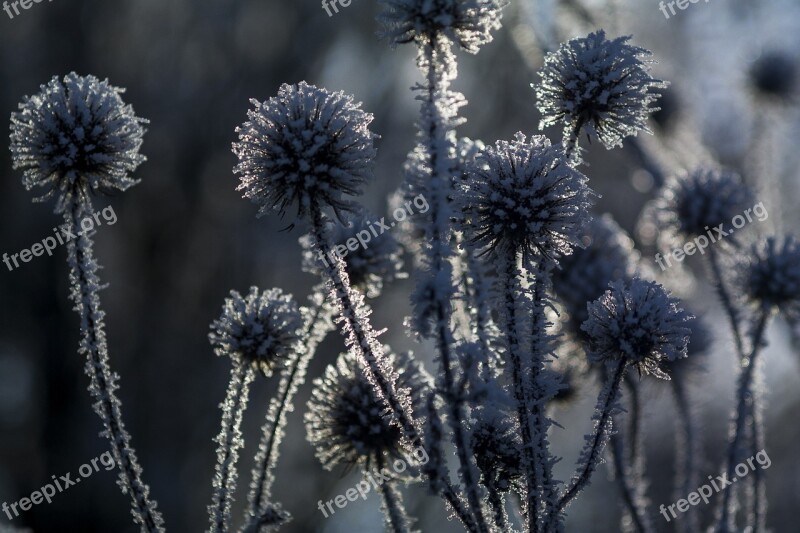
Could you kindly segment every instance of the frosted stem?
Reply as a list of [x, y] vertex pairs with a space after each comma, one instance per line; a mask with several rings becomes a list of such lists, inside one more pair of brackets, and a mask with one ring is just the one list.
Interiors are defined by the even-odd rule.
[[[676, 445], [676, 469], [677, 477], [675, 501], [686, 496], [698, 486], [696, 461], [700, 453], [695, 431], [695, 421], [685, 386], [680, 376], [676, 376], [670, 381], [675, 399], [678, 414], [677, 418]], [[685, 518], [676, 524], [685, 533], [690, 533], [700, 530], [699, 518], [694, 506], [691, 506], [687, 512]]]
[[302, 337], [305, 341], [305, 346], [298, 350], [288, 367], [282, 374], [275, 397], [272, 398], [265, 422], [262, 428], [262, 436], [251, 477], [251, 488], [248, 500], [249, 504], [245, 519], [245, 523], [253, 527], [262, 521], [262, 516], [265, 512], [272, 513], [269, 503], [274, 477], [274, 470], [277, 464], [280, 445], [287, 420], [287, 413], [293, 410], [293, 399], [299, 388], [304, 383], [308, 364], [313, 357], [319, 344], [333, 328], [332, 318], [333, 308], [327, 304], [321, 295], [315, 294], [311, 306], [307, 312], [306, 326]]
[[89, 391], [95, 401], [93, 408], [102, 420], [104, 430], [101, 434], [110, 441], [112, 452], [119, 470], [118, 483], [123, 493], [130, 495], [134, 520], [143, 532], [163, 532], [163, 520], [156, 508], [156, 502], [149, 500], [149, 488], [141, 479], [142, 471], [122, 419], [121, 403], [116, 394], [118, 376], [110, 370], [104, 321], [104, 313], [100, 306], [99, 290], [101, 286], [97, 271], [99, 267], [93, 256], [93, 242], [89, 234], [81, 232], [81, 219], [92, 214], [92, 206], [75, 200], [64, 214], [65, 221], [76, 238], [67, 242], [68, 263], [70, 270], [71, 298], [75, 304], [74, 308], [80, 317], [81, 338], [79, 352], [87, 358], [85, 370], [90, 379]]
[[210, 519], [209, 533], [226, 533], [229, 528], [230, 511], [238, 475], [236, 467], [240, 449], [245, 445], [241, 432], [241, 424], [244, 412], [246, 408], [250, 384], [254, 378], [255, 373], [250, 365], [234, 363], [225, 400], [222, 406], [222, 413], [221, 430], [215, 440], [218, 444], [217, 453], [217, 460], [213, 484], [212, 504], [208, 507]]
[[[754, 369], [757, 363], [757, 357], [761, 349], [764, 334], [769, 314], [767, 310], [762, 310], [761, 315], [754, 330], [751, 354], [746, 358], [742, 360], [742, 367], [738, 382], [737, 393], [737, 405], [732, 424], [732, 432], [728, 450], [726, 469], [727, 478], [733, 480], [736, 476], [734, 470], [741, 456], [743, 439], [755, 392], [753, 388]], [[722, 499], [718, 513], [718, 518], [715, 529], [718, 533], [735, 531], [735, 512], [736, 502], [732, 495], [731, 486], [726, 486], [722, 492]]]
[[[411, 533], [410, 522], [402, 500], [402, 496], [395, 486], [396, 485], [390, 480], [379, 484], [383, 502], [383, 509], [387, 524], [387, 530], [391, 530], [392, 533]], [[385, 463], [382, 457], [379, 457], [377, 462], [379, 471], [382, 471]]]

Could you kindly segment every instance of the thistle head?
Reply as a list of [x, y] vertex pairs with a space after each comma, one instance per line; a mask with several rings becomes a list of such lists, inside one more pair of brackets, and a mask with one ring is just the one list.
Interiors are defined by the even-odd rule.
[[539, 257], [552, 260], [572, 252], [584, 224], [588, 221], [589, 197], [592, 193], [587, 184], [588, 178], [567, 163], [561, 145], [552, 146], [547, 138], [535, 135], [529, 140], [521, 133], [517, 133], [513, 142], [498, 141], [494, 147], [486, 147], [469, 172], [469, 176], [458, 201], [465, 217], [460, 226], [469, 244], [491, 259], [521, 253], [527, 262]]
[[663, 361], [671, 362], [686, 356], [688, 342], [691, 331], [687, 325], [691, 316], [682, 309], [678, 300], [671, 297], [661, 284], [636, 277], [629, 282], [617, 281], [609, 284], [609, 289], [598, 299], [588, 304], [589, 317], [582, 326], [588, 338], [589, 358], [592, 362], [606, 363], [623, 360], [637, 368], [640, 373], [649, 374], [665, 379], [670, 378], [660, 367]]
[[542, 116], [539, 129], [560, 123], [564, 125], [565, 135], [579, 134], [582, 127], [594, 134], [607, 149], [622, 145], [623, 138], [637, 135], [639, 131], [650, 132], [646, 125], [649, 114], [657, 109], [653, 105], [659, 95], [658, 90], [666, 87], [665, 82], [651, 78], [648, 58], [652, 53], [642, 48], [629, 45], [630, 36], [608, 40], [603, 29], [582, 38], [577, 38], [562, 44], [558, 50], [547, 55], [544, 66], [540, 71], [541, 84], [535, 86], [539, 110]]
[[[322, 377], [314, 380], [314, 387], [305, 418], [308, 440], [316, 449], [316, 455], [326, 469], [330, 470], [339, 465], [345, 465], [348, 469], [357, 465], [367, 470], [380, 458], [400, 458], [403, 450], [403, 434], [399, 426], [391, 421], [391, 416], [377, 396], [373, 386], [365, 376], [359, 358], [350, 351], [339, 356], [335, 364], [328, 367]], [[429, 378], [422, 368], [407, 354], [397, 356], [387, 353], [390, 362], [400, 373], [395, 387], [406, 390], [413, 412], [421, 412], [429, 386]]]
[[231, 291], [230, 297], [226, 298], [221, 316], [211, 324], [209, 339], [216, 355], [231, 357], [236, 364], [249, 365], [267, 376], [285, 363], [299, 347], [302, 334], [303, 319], [297, 303], [291, 296], [276, 288], [262, 292], [256, 287], [251, 287], [250, 291], [245, 297], [236, 291]]
[[762, 244], [753, 246], [750, 258], [739, 269], [739, 284], [743, 294], [747, 301], [765, 311], [774, 309], [784, 313], [789, 320], [796, 322], [800, 317], [800, 243], [793, 236], [788, 236], [781, 240], [775, 237], [770, 237]]
[[393, 45], [415, 41], [420, 44], [426, 44], [432, 41], [434, 37], [445, 36], [469, 53], [477, 53], [480, 47], [492, 40], [491, 32], [500, 28], [501, 9], [508, 3], [504, 0], [379, 0], [385, 9], [378, 18], [383, 26], [382, 36], [388, 38]]
[[563, 304], [569, 316], [569, 325], [578, 332], [582, 323], [588, 318], [587, 303], [596, 299], [604, 293], [610, 282], [618, 280], [630, 280], [635, 274], [639, 257], [632, 240], [610, 215], [606, 214], [592, 220], [581, 234], [580, 241], [582, 246], [575, 249], [572, 254], [563, 258], [560, 262], [561, 269], [555, 269], [552, 276], [553, 288], [559, 302]]
[[754, 194], [735, 172], [705, 168], [699, 168], [689, 173], [670, 179], [648, 210], [660, 231], [661, 239], [667, 247], [706, 234], [721, 225], [728, 227], [734, 217], [741, 214], [746, 208], [754, 206]]
[[10, 146], [13, 168], [23, 170], [23, 184], [28, 191], [39, 186], [46, 191], [37, 201], [57, 197], [56, 212], [62, 212], [72, 202], [88, 204], [90, 194], [124, 191], [138, 182], [129, 176], [146, 158], [139, 153], [142, 142], [146, 120], [136, 117], [132, 107], [124, 103], [120, 95], [125, 91], [93, 76], [80, 76], [73, 72], [61, 79], [55, 77], [36, 94], [25, 98], [19, 105], [19, 111], [11, 113]]
[[354, 211], [355, 204], [349, 197], [361, 194], [363, 185], [371, 178], [373, 160], [376, 154], [373, 143], [376, 136], [368, 128], [373, 117], [342, 92], [332, 92], [301, 82], [296, 85], [282, 84], [277, 96], [262, 103], [251, 99], [254, 108], [248, 111], [248, 121], [236, 129], [240, 141], [233, 143], [233, 151], [240, 161], [233, 170], [241, 178], [237, 190], [244, 191], [244, 196], [259, 205], [259, 216], [273, 210], [283, 216], [292, 205], [296, 209], [298, 220], [311, 215], [318, 209], [331, 208], [338, 217], [344, 212]]
[[524, 473], [522, 468], [521, 459], [522, 444], [519, 435], [519, 429], [514, 421], [514, 417], [505, 412], [490, 405], [485, 405], [474, 410], [474, 421], [471, 436], [471, 443], [477, 466], [481, 474], [483, 483], [501, 492], [507, 492], [521, 479]]
[[[402, 247], [389, 231], [383, 231], [376, 222], [378, 219], [364, 212], [345, 216], [343, 223], [333, 223], [329, 235], [333, 249], [344, 250], [347, 255], [343, 257], [350, 284], [368, 297], [373, 298], [379, 296], [384, 284], [407, 276], [403, 271]], [[320, 275], [323, 269], [323, 259], [329, 262], [331, 258], [321, 258], [310, 235], [300, 238], [303, 249], [303, 270], [313, 274]]]

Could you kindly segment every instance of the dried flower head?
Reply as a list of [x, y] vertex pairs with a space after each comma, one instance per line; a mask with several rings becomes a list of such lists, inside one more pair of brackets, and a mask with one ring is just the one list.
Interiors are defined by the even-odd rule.
[[646, 122], [650, 113], [657, 109], [651, 105], [659, 98], [658, 90], [667, 87], [664, 82], [652, 78], [649, 72], [650, 52], [642, 48], [629, 45], [630, 36], [608, 40], [603, 29], [582, 38], [574, 39], [562, 44], [558, 50], [547, 55], [544, 66], [539, 73], [542, 81], [540, 85], [532, 85], [536, 91], [539, 110], [543, 116], [539, 129], [563, 122], [565, 129], [565, 137], [577, 137], [583, 127], [594, 133], [603, 145], [608, 149], [621, 145], [625, 137], [637, 135], [640, 130], [649, 132]]
[[522, 444], [519, 435], [519, 430], [514, 421], [515, 417], [491, 406], [484, 406], [475, 410], [474, 415], [475, 419], [471, 436], [473, 453], [484, 484], [502, 492], [511, 490], [514, 484], [522, 478], [523, 472], [521, 461]]
[[254, 109], [248, 111], [248, 121], [236, 129], [240, 141], [233, 144], [233, 151], [240, 160], [233, 171], [241, 177], [237, 190], [244, 191], [244, 196], [260, 206], [259, 217], [273, 209], [283, 216], [289, 206], [296, 206], [298, 218], [303, 218], [317, 208], [331, 207], [338, 217], [343, 212], [354, 210], [355, 204], [347, 197], [361, 194], [363, 185], [372, 175], [372, 162], [376, 154], [373, 143], [376, 136], [368, 128], [373, 117], [342, 92], [332, 92], [301, 82], [296, 85], [282, 84], [277, 96], [262, 103], [251, 99]]
[[576, 244], [581, 230], [590, 217], [587, 212], [591, 191], [587, 184], [587, 177], [567, 164], [561, 145], [552, 146], [547, 138], [535, 135], [528, 141], [523, 133], [517, 133], [513, 142], [498, 141], [494, 147], [486, 147], [477, 160], [458, 200], [466, 220], [461, 226], [468, 243], [490, 257], [507, 257], [520, 251], [527, 262], [537, 256], [552, 259], [570, 253]]
[[298, 347], [303, 320], [296, 301], [289, 295], [276, 288], [260, 292], [257, 287], [251, 287], [250, 292], [244, 297], [236, 291], [231, 291], [230, 297], [226, 298], [220, 318], [212, 322], [209, 339], [217, 355], [230, 357], [239, 364], [251, 365], [267, 377], [290, 357]]
[[608, 289], [600, 298], [588, 304], [589, 317], [582, 326], [588, 337], [589, 357], [592, 362], [608, 362], [623, 359], [636, 367], [640, 373], [651, 374], [664, 379], [670, 379], [660, 368], [661, 361], [674, 361], [687, 355], [687, 346], [691, 330], [686, 326], [691, 316], [681, 308], [679, 300], [672, 297], [660, 284], [636, 277], [629, 282], [617, 281], [610, 284]]
[[[706, 234], [714, 228], [724, 225], [728, 227], [734, 217], [741, 214], [748, 207], [752, 207], [754, 202], [754, 194], [735, 172], [705, 168], [699, 168], [689, 173], [670, 179], [647, 210], [660, 230], [660, 239], [665, 247], [671, 247], [675, 244]], [[731, 243], [736, 243], [735, 239], [731, 239]]]
[[393, 45], [416, 41], [422, 44], [428, 43], [434, 36], [444, 35], [469, 53], [476, 53], [481, 46], [492, 41], [491, 32], [500, 28], [501, 9], [508, 3], [504, 0], [379, 0], [384, 6], [384, 11], [378, 18], [384, 27], [382, 35], [390, 40]]
[[639, 253], [635, 250], [633, 241], [618, 225], [609, 214], [591, 220], [581, 237], [582, 247], [575, 249], [572, 254], [563, 258], [560, 262], [560, 268], [553, 271], [553, 288], [559, 302], [563, 304], [569, 316], [569, 324], [574, 333], [579, 333], [580, 325], [588, 318], [587, 303], [596, 299], [604, 293], [610, 282], [620, 280], [629, 280], [634, 276], [639, 258]]
[[88, 203], [90, 193], [101, 193], [116, 190], [124, 191], [138, 182], [129, 176], [146, 158], [139, 153], [142, 142], [146, 120], [136, 117], [132, 107], [124, 103], [120, 96], [125, 91], [93, 76], [80, 76], [73, 72], [60, 79], [55, 77], [36, 94], [25, 98], [19, 105], [19, 111], [11, 114], [10, 137], [13, 168], [23, 170], [23, 183], [27, 191], [39, 186], [48, 190], [37, 201], [57, 197], [56, 212], [61, 212], [72, 202]]
[[[308, 439], [316, 449], [316, 455], [326, 469], [330, 470], [340, 464], [349, 469], [357, 465], [366, 470], [380, 457], [400, 458], [402, 450], [402, 431], [398, 425], [391, 422], [390, 415], [377, 397], [373, 386], [365, 376], [359, 358], [348, 352], [340, 355], [335, 364], [328, 367], [323, 377], [314, 380], [314, 388], [305, 417]], [[398, 370], [397, 389], [405, 389], [411, 402], [413, 412], [421, 412], [429, 386], [429, 378], [423, 369], [407, 354], [395, 356], [387, 352], [388, 361]]]
[[774, 309], [784, 313], [790, 321], [795, 322], [800, 318], [800, 243], [793, 236], [787, 236], [782, 241], [775, 237], [769, 237], [764, 244], [753, 246], [750, 259], [739, 269], [739, 280], [742, 292], [749, 302], [765, 310]]
[[[394, 280], [407, 277], [403, 270], [402, 248], [390, 231], [384, 231], [380, 226], [383, 220], [369, 215], [366, 211], [357, 214], [345, 216], [342, 224], [334, 223], [328, 233], [333, 249], [346, 250], [342, 253], [350, 284], [370, 298], [376, 298], [380, 293], [384, 283], [390, 283]], [[316, 248], [310, 235], [305, 235], [300, 240], [303, 251], [303, 270], [316, 275], [322, 275], [324, 267], [323, 259], [329, 263], [331, 258], [324, 258]]]

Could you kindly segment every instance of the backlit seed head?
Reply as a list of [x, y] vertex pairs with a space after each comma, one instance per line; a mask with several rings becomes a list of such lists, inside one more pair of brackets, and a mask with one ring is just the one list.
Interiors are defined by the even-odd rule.
[[19, 111], [11, 114], [10, 145], [13, 168], [23, 170], [23, 184], [27, 190], [39, 187], [47, 190], [37, 201], [57, 197], [56, 212], [61, 212], [72, 202], [88, 203], [90, 194], [124, 191], [138, 182], [129, 176], [146, 158], [139, 153], [142, 142], [146, 120], [136, 117], [131, 106], [124, 103], [121, 98], [123, 90], [93, 76], [80, 76], [73, 72], [61, 79], [55, 77], [36, 94], [25, 98], [19, 105]]

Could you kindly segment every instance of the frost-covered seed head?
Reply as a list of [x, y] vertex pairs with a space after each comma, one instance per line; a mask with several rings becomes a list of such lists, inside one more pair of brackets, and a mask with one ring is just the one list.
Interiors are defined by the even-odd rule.
[[500, 28], [501, 9], [507, 4], [507, 0], [379, 0], [385, 9], [378, 18], [383, 26], [382, 35], [390, 40], [393, 45], [415, 41], [421, 44], [429, 43], [434, 36], [444, 35], [469, 53], [477, 53], [480, 47], [492, 40], [491, 32]]
[[721, 224], [728, 228], [733, 217], [740, 215], [747, 208], [753, 206], [755, 199], [752, 191], [735, 172], [705, 168], [698, 168], [690, 173], [670, 179], [662, 190], [659, 196], [648, 209], [655, 218], [655, 223], [661, 231], [660, 239], [666, 246], [681, 245], [683, 241], [705, 234]]
[[472, 447], [478, 469], [481, 473], [483, 483], [489, 485], [502, 492], [509, 491], [515, 483], [522, 477], [521, 452], [522, 446], [518, 428], [515, 424], [512, 416], [499, 410], [491, 408], [480, 408], [475, 410], [475, 421], [472, 432]]
[[55, 77], [36, 94], [25, 98], [19, 105], [19, 111], [11, 114], [10, 137], [13, 168], [23, 170], [23, 183], [27, 191], [39, 186], [47, 190], [39, 200], [57, 197], [56, 212], [61, 212], [72, 202], [89, 203], [89, 194], [126, 190], [138, 182], [129, 176], [146, 158], [139, 153], [142, 142], [146, 120], [136, 117], [132, 107], [124, 103], [120, 96], [125, 91], [93, 76], [80, 76], [73, 72], [60, 79]]
[[639, 256], [630, 237], [618, 225], [609, 214], [591, 220], [580, 239], [583, 246], [575, 249], [572, 254], [563, 258], [560, 262], [560, 268], [553, 271], [553, 288], [558, 300], [565, 306], [573, 330], [579, 330], [581, 324], [588, 318], [587, 303], [596, 299], [604, 293], [610, 282], [620, 280], [629, 280], [634, 276]]
[[282, 215], [293, 205], [297, 210], [297, 219], [304, 218], [317, 208], [332, 208], [338, 217], [342, 212], [353, 211], [356, 204], [347, 197], [361, 194], [363, 185], [372, 177], [372, 163], [376, 153], [373, 144], [376, 137], [368, 128], [373, 117], [342, 92], [331, 92], [302, 82], [296, 85], [282, 84], [277, 96], [262, 103], [251, 99], [254, 109], [248, 111], [248, 121], [236, 129], [240, 141], [233, 144], [233, 151], [240, 160], [233, 171], [241, 177], [237, 190], [244, 191], [244, 196], [260, 206], [259, 217], [273, 209]]
[[[340, 355], [335, 364], [328, 367], [322, 377], [314, 380], [314, 388], [305, 417], [308, 440], [316, 449], [316, 455], [326, 469], [330, 470], [339, 465], [343, 465], [348, 469], [357, 465], [366, 470], [380, 457], [395, 459], [402, 457], [402, 431], [398, 425], [391, 423], [390, 415], [377, 397], [373, 387], [365, 376], [359, 359], [350, 352]], [[395, 387], [408, 391], [413, 412], [421, 412], [429, 386], [429, 378], [422, 368], [407, 354], [395, 356], [387, 352], [390, 363], [399, 371], [399, 378]]]
[[589, 197], [592, 193], [587, 184], [587, 177], [567, 164], [561, 145], [552, 146], [544, 136], [532, 136], [529, 142], [522, 133], [517, 133], [513, 142], [498, 141], [495, 146], [485, 148], [477, 160], [458, 200], [466, 220], [461, 226], [468, 243], [490, 258], [505, 257], [520, 252], [527, 261], [537, 257], [553, 259], [571, 252], [584, 225], [588, 220]]
[[300, 339], [303, 320], [296, 301], [289, 295], [276, 288], [262, 292], [256, 287], [251, 287], [250, 291], [245, 297], [236, 291], [231, 291], [230, 297], [226, 298], [220, 318], [212, 322], [209, 339], [217, 355], [230, 357], [239, 364], [251, 365], [267, 377], [292, 356]]
[[666, 87], [665, 83], [650, 76], [648, 57], [652, 54], [645, 49], [629, 45], [630, 36], [608, 40], [603, 29], [582, 38], [574, 39], [562, 44], [558, 50], [547, 55], [544, 66], [539, 73], [542, 81], [540, 85], [534, 85], [542, 118], [539, 129], [562, 123], [565, 129], [565, 136], [571, 135], [576, 129], [585, 128], [594, 133], [603, 145], [608, 149], [621, 145], [624, 138], [637, 135], [640, 130], [649, 132], [646, 124], [649, 114], [657, 109], [652, 106], [659, 96], [658, 90]]
[[640, 373], [651, 374], [664, 379], [670, 378], [660, 367], [661, 361], [674, 361], [687, 355], [687, 346], [691, 330], [686, 326], [691, 316], [681, 308], [679, 300], [672, 297], [660, 284], [636, 277], [628, 283], [621, 281], [612, 282], [606, 292], [598, 299], [588, 304], [589, 317], [582, 326], [588, 337], [589, 358], [593, 362], [610, 362], [622, 359], [637, 367]]
[[739, 279], [743, 294], [751, 303], [764, 309], [776, 309], [786, 314], [787, 318], [793, 321], [800, 319], [800, 243], [793, 236], [787, 236], [782, 241], [775, 237], [769, 237], [764, 244], [753, 246], [750, 259], [739, 269]]
[[[377, 236], [369, 230], [376, 225], [378, 218], [370, 217], [368, 213], [362, 212], [358, 214], [345, 216], [343, 224], [334, 224], [329, 234], [333, 248], [341, 246], [347, 249], [347, 254], [344, 259], [350, 284], [372, 299], [380, 294], [384, 283], [390, 283], [396, 279], [406, 277], [403, 271], [402, 248], [390, 231], [377, 230]], [[303, 270], [316, 275], [321, 275], [324, 265], [310, 235], [300, 238], [303, 249]], [[359, 237], [367, 244], [362, 245]]]

